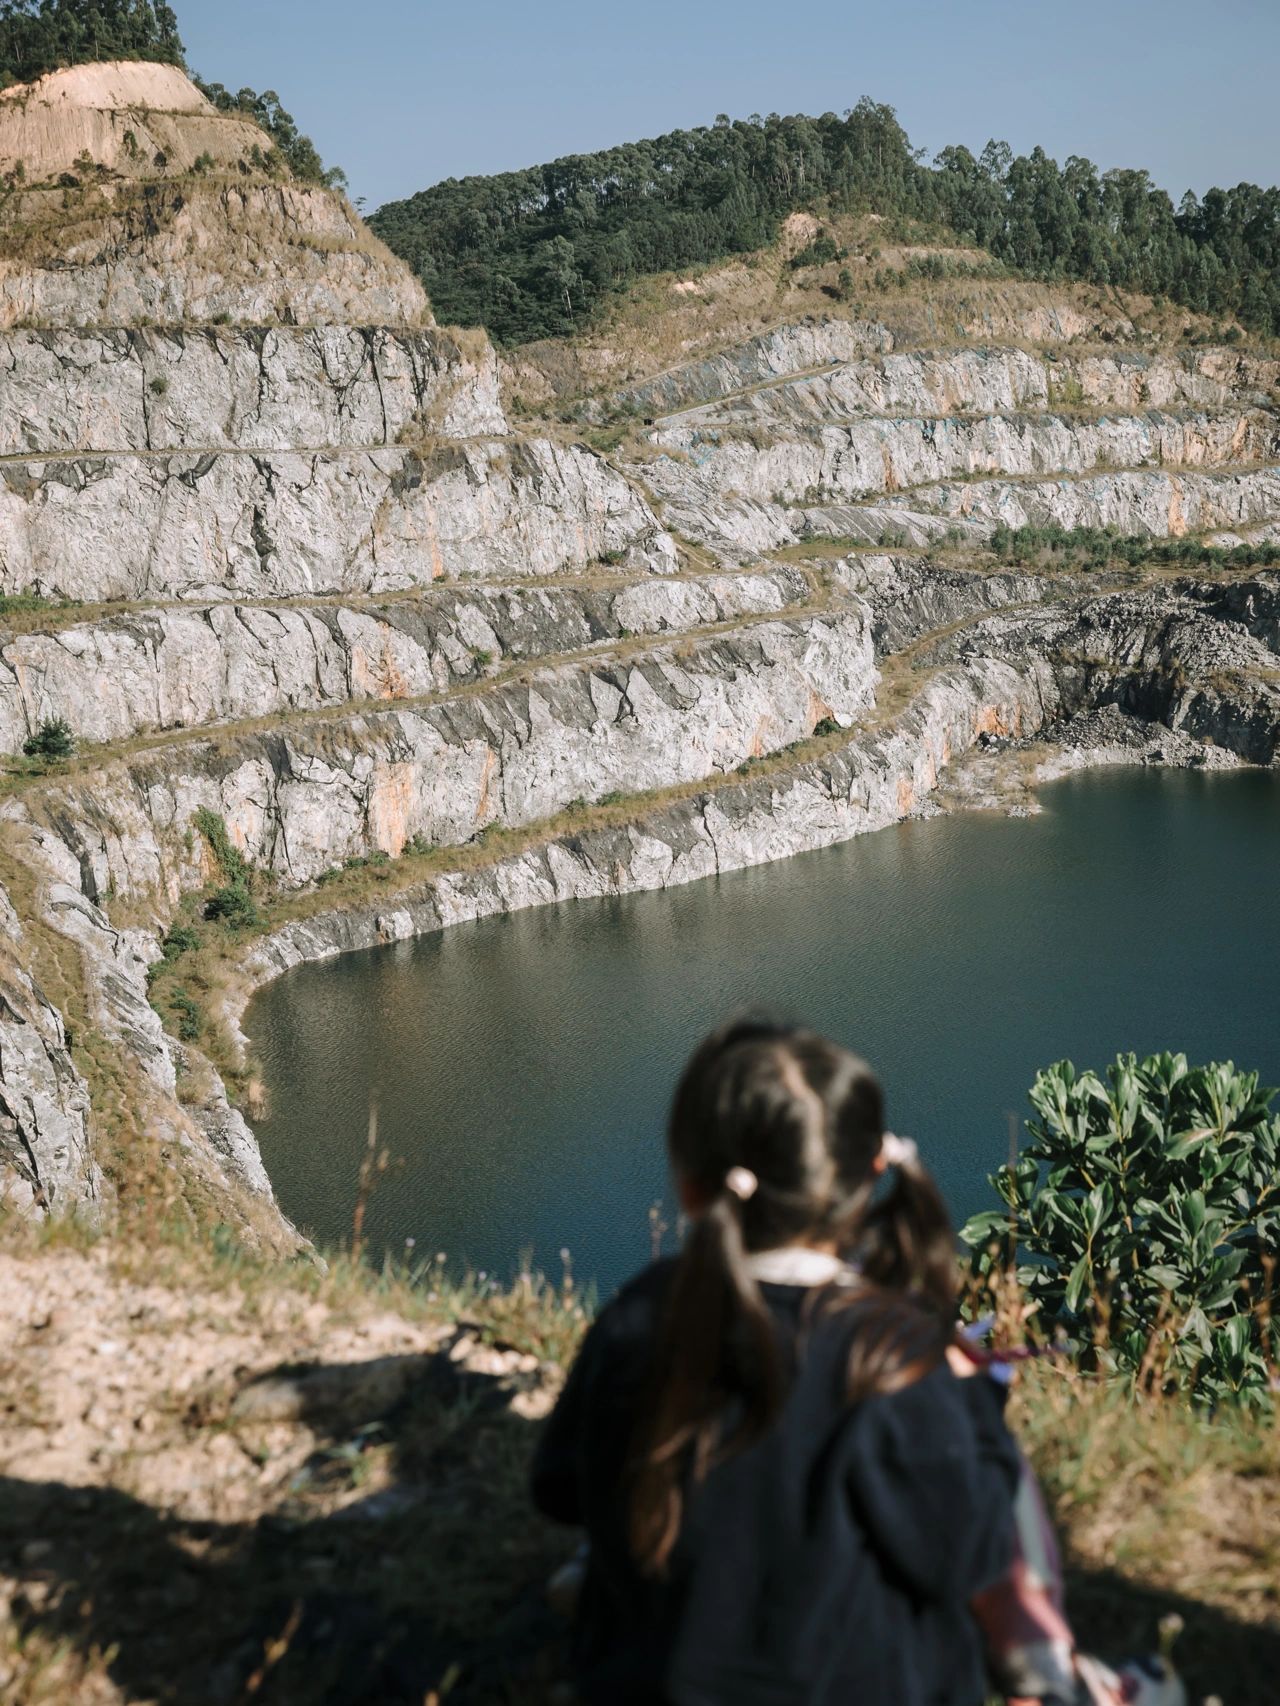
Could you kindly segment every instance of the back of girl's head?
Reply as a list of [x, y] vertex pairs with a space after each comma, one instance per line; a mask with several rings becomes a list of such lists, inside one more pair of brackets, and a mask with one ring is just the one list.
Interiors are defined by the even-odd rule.
[[752, 1252], [807, 1238], [839, 1239], [857, 1220], [872, 1190], [874, 1165], [884, 1134], [882, 1093], [870, 1069], [859, 1058], [814, 1033], [757, 1020], [738, 1020], [714, 1032], [696, 1049], [678, 1083], [669, 1119], [668, 1142], [674, 1168], [696, 1196], [707, 1203], [724, 1194], [730, 1171], [741, 1167], [754, 1175], [759, 1187], [739, 1208], [744, 1247]]
[[[762, 1020], [738, 1019], [712, 1033], [689, 1059], [673, 1098], [668, 1131], [670, 1159], [697, 1211], [678, 1262], [655, 1357], [649, 1404], [640, 1419], [631, 1522], [633, 1547], [646, 1568], [662, 1569], [680, 1526], [684, 1476], [706, 1474], [713, 1452], [741, 1449], [769, 1427], [786, 1395], [775, 1325], [749, 1266], [750, 1254], [791, 1244], [825, 1244], [857, 1260], [865, 1284], [833, 1294], [840, 1305], [857, 1305], [866, 1317], [855, 1336], [849, 1371], [850, 1399], [895, 1388], [926, 1371], [944, 1354], [955, 1304], [954, 1247], [944, 1203], [927, 1172], [910, 1156], [881, 1195], [876, 1189], [885, 1130], [882, 1089], [861, 1059], [814, 1033]], [[726, 1447], [717, 1420], [731, 1399], [742, 1421]]]

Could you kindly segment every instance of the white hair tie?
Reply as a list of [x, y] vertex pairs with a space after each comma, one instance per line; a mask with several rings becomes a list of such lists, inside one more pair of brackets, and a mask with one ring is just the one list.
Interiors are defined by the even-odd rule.
[[741, 1166], [734, 1166], [727, 1172], [724, 1183], [727, 1190], [741, 1201], [745, 1202], [755, 1195], [759, 1187], [759, 1180], [751, 1170]]
[[887, 1165], [902, 1168], [912, 1168], [918, 1163], [919, 1155], [917, 1144], [913, 1139], [886, 1131], [882, 1140], [881, 1153]]

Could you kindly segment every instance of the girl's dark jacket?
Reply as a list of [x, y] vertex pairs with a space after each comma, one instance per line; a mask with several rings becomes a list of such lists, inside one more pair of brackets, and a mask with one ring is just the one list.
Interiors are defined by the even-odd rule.
[[845, 1366], [860, 1310], [824, 1310], [799, 1286], [760, 1287], [796, 1369], [785, 1408], [764, 1439], [718, 1465], [688, 1494], [680, 1536], [664, 1580], [642, 1576], [628, 1555], [625, 1468], [672, 1264], [659, 1263], [634, 1279], [593, 1324], [540, 1444], [533, 1471], [534, 1501], [552, 1519], [585, 1527], [591, 1547], [575, 1634], [576, 1677], [583, 1700], [598, 1706], [976, 1706], [985, 1696], [980, 1643], [966, 1605], [973, 1594], [1006, 1572], [1012, 1558], [1012, 1498], [1018, 1475], [1018, 1454], [1002, 1420], [1000, 1390], [985, 1376], [959, 1380], [944, 1364], [902, 1391], [850, 1406], [844, 1396]]

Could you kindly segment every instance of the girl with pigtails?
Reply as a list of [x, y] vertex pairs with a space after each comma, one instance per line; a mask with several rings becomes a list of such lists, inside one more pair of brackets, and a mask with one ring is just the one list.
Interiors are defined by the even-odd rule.
[[979, 1706], [986, 1694], [982, 1644], [969, 1602], [1008, 1573], [1014, 1554], [1013, 1502], [1021, 1464], [1001, 1416], [1002, 1393], [957, 1343], [954, 1245], [944, 1203], [911, 1145], [886, 1133], [880, 1087], [862, 1061], [811, 1032], [742, 1020], [714, 1033], [690, 1059], [675, 1094], [668, 1131], [671, 1160], [690, 1228], [680, 1257], [655, 1264], [626, 1286], [594, 1322], [541, 1442], [534, 1468], [534, 1499], [550, 1517], [586, 1527], [589, 1545], [576, 1621], [575, 1660], [580, 1698], [607, 1706]]
[[1061, 1575], [1040, 1493], [1003, 1424], [1001, 1365], [956, 1328], [956, 1250], [943, 1200], [910, 1141], [886, 1131], [880, 1086], [862, 1061], [812, 1032], [741, 1020], [713, 1033], [692, 1056], [675, 1093], [669, 1126], [670, 1157], [690, 1230], [680, 1257], [655, 1264], [626, 1286], [591, 1327], [534, 1460], [534, 1498], [549, 1517], [586, 1528], [589, 1546], [559, 1575], [577, 1602], [575, 1653], [580, 1699], [597, 1706], [980, 1706], [990, 1681], [1011, 1706], [1185, 1706], [1186, 1694], [1165, 1653], [1113, 1670], [1077, 1652], [1062, 1606]]

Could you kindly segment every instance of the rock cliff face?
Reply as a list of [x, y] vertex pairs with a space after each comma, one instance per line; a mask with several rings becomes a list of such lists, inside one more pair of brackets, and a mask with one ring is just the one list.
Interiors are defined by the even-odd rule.
[[432, 423], [444, 439], [506, 434], [509, 428], [499, 395], [494, 352], [484, 343], [443, 332], [333, 326], [302, 329], [284, 326], [241, 330], [204, 326], [90, 330], [12, 330], [0, 335], [0, 454], [6, 458], [189, 451], [199, 452], [392, 447]]
[[673, 568], [676, 553], [650, 507], [620, 475], [590, 453], [543, 440], [451, 440], [426, 452], [408, 449], [127, 454], [47, 460], [24, 458], [0, 462], [0, 591], [79, 601], [258, 598], [396, 591], [446, 576], [493, 578], [577, 572], [607, 558], [628, 567]]
[[[196, 1042], [179, 1040], [149, 998], [219, 872], [211, 821], [252, 866], [267, 928], [225, 941], [235, 965], [221, 1006], [233, 1029], [252, 986], [297, 961], [546, 901], [672, 884], [830, 843], [926, 809], [948, 769], [999, 793], [998, 755], [1062, 738], [1064, 759], [1275, 764], [1280, 721], [1280, 580], [1262, 571], [1207, 578], [997, 569], [983, 549], [996, 524], [1109, 525], [1154, 536], [1265, 537], [1280, 526], [1276, 362], [1240, 350], [1128, 348], [1129, 322], [1020, 298], [984, 327], [988, 347], [917, 346], [871, 322], [834, 317], [759, 332], [512, 430], [487, 342], [434, 327], [418, 289], [337, 197], [262, 172], [260, 132], [210, 113], [195, 91], [128, 66], [0, 101], [0, 157], [33, 163], [1, 213], [10, 237], [0, 256], [0, 752], [9, 755], [0, 834], [0, 1180], [23, 1211], [108, 1213], [145, 1153], [159, 1177], [274, 1248], [289, 1243], [250, 1131]], [[45, 772], [16, 756], [41, 725], [58, 718], [77, 736], [76, 757]], [[92, 183], [56, 183], [64, 135], [101, 161]], [[375, 900], [343, 886], [343, 866], [378, 864]], [[576, 367], [609, 370], [599, 349]]]
[[222, 603], [184, 608], [154, 606], [9, 636], [0, 643], [0, 751], [16, 753], [43, 722], [62, 718], [87, 742], [116, 742], [134, 735], [375, 701], [419, 699], [485, 678], [502, 664], [584, 651], [634, 636], [686, 631], [801, 606], [813, 595], [810, 583], [798, 568], [687, 579], [614, 577], [618, 586], [563, 585], [424, 589], [410, 597], [352, 605], [339, 601], [301, 606]]

